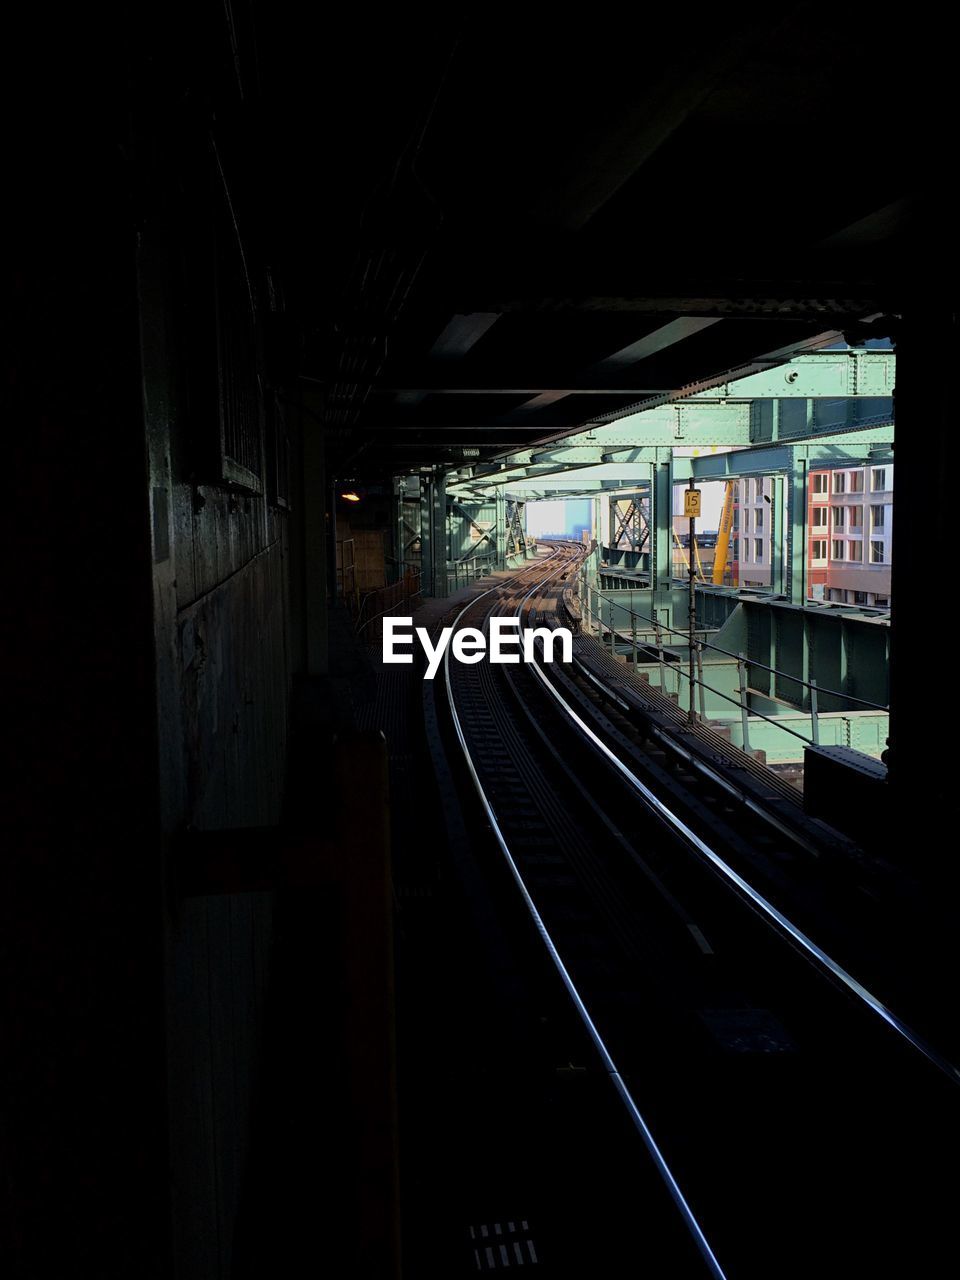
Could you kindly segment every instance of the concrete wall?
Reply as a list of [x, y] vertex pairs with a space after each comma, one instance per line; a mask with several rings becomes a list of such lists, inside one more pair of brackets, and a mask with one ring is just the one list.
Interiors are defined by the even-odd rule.
[[[223, 391], [235, 373], [217, 329], [216, 299], [208, 288], [217, 249], [209, 234], [211, 211], [222, 199], [217, 174], [200, 147], [185, 174], [179, 156], [161, 151], [160, 182], [139, 239], [138, 265], [147, 459], [145, 486], [150, 499], [157, 694], [161, 841], [169, 856], [182, 832], [278, 825], [283, 801], [291, 678], [299, 649], [290, 628], [290, 511], [277, 500], [290, 486], [269, 473], [268, 456], [279, 407], [261, 394], [255, 397], [244, 462], [251, 473], [244, 484], [226, 484], [222, 436], [237, 403]], [[236, 1225], [249, 1149], [249, 1133], [265, 1007], [272, 924], [272, 894], [235, 892], [182, 899], [174, 882], [165, 903], [164, 938], [172, 1215], [176, 1276], [190, 1279], [230, 1276]], [[244, 251], [257, 311], [249, 318], [256, 333], [267, 323], [266, 291], [259, 261], [248, 245]]]
[[95, 1275], [105, 1280], [227, 1276], [242, 1181], [270, 939], [270, 900], [265, 893], [182, 899], [173, 872], [174, 841], [184, 830], [276, 823], [282, 808], [291, 674], [304, 648], [291, 630], [290, 522], [265, 459], [262, 492], [230, 488], [208, 463], [223, 424], [197, 388], [217, 382], [217, 349], [200, 340], [207, 288], [202, 245], [209, 233], [212, 163], [205, 116], [189, 94], [156, 97], [147, 63], [78, 64], [66, 49], [62, 69], [47, 60], [40, 84], [62, 75], [56, 100], [36, 94], [35, 134], [47, 143], [26, 155], [17, 186], [24, 222], [9, 242], [6, 279], [15, 314], [6, 351], [5, 406], [13, 477], [7, 502], [10, 706], [0, 931], [4, 939], [2, 1179], [12, 1198], [0, 1218], [0, 1260], [8, 1277]]

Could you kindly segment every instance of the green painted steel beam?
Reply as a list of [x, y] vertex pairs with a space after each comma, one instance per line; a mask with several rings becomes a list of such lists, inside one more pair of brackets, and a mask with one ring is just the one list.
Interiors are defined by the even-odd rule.
[[[803, 460], [808, 466], [823, 465], [841, 466], [867, 461], [892, 461], [893, 425], [828, 437], [814, 443], [770, 445], [696, 457], [676, 457], [673, 462], [675, 481], [684, 483], [692, 476], [702, 482], [763, 474], [792, 474], [796, 461]], [[500, 490], [511, 496], [543, 497], [548, 496], [568, 497], [641, 487], [649, 481], [650, 467], [672, 453], [671, 449], [647, 447], [630, 451], [629, 459], [579, 467], [515, 470], [511, 474], [477, 478], [449, 486], [452, 494], [479, 497]]]
[[813, 443], [767, 446], [720, 454], [677, 458], [675, 463], [677, 479], [685, 481], [692, 475], [696, 480], [724, 479], [748, 475], [782, 473], [792, 470], [795, 456], [806, 459], [809, 465], [817, 464], [843, 466], [866, 460], [892, 460], [893, 425], [823, 439]]
[[808, 513], [808, 462], [799, 449], [793, 449], [792, 466], [785, 476], [786, 488], [786, 516], [788, 536], [785, 551], [785, 591], [789, 601], [802, 605], [806, 598]]
[[894, 351], [865, 350], [856, 349], [812, 352], [795, 357], [787, 363], [720, 384], [697, 394], [696, 399], [805, 399], [858, 397], [879, 398], [892, 396], [895, 380], [896, 358]]
[[773, 476], [769, 515], [771, 534], [771, 590], [776, 593], [785, 593], [785, 569], [787, 561], [787, 527], [785, 515], [785, 495], [784, 476]]
[[[656, 450], [696, 443], [670, 432], [652, 432], [645, 444], [635, 440], [625, 445], [618, 445], [608, 436], [589, 445], [571, 445], [534, 455], [536, 460], [518, 461], [513, 455], [498, 465], [471, 468], [471, 474], [458, 481], [456, 472], [450, 482], [451, 492], [457, 492], [462, 483], [474, 489], [535, 479], [539, 482], [565, 473], [599, 467], [641, 465], [656, 461]], [[819, 436], [779, 437], [778, 444], [813, 444], [834, 449], [892, 443], [893, 436], [892, 421], [867, 425], [857, 424]], [[728, 444], [737, 446], [738, 454], [718, 455], [742, 457], [753, 448], [770, 448], [770, 443], [751, 440], [749, 431], [741, 431], [735, 439], [721, 440], [713, 433], [699, 441], [701, 447]], [[724, 412], [727, 406], [717, 406]]]
[[658, 462], [653, 468], [651, 492], [650, 536], [650, 572], [655, 608], [659, 602], [658, 597], [661, 592], [672, 588], [673, 506], [673, 461], [671, 456]]
[[812, 352], [686, 397], [678, 392], [677, 399], [571, 434], [555, 445], [514, 452], [493, 463], [464, 468], [450, 476], [453, 482], [524, 472], [528, 467], [582, 466], [604, 461], [641, 461], [618, 456], [619, 450], [684, 445], [726, 445], [739, 447], [786, 440], [808, 440], [885, 424], [893, 418], [891, 400], [895, 378], [895, 354], [888, 351], [845, 350]]
[[750, 402], [685, 401], [680, 403], [658, 406], [608, 424], [598, 425], [564, 441], [564, 446], [598, 444], [605, 448], [650, 445], [714, 444], [741, 445], [750, 443]]

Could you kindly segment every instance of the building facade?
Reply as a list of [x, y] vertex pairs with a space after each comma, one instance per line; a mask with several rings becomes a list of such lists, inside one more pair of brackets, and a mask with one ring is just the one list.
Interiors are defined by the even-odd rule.
[[890, 597], [893, 512], [893, 464], [886, 463], [810, 471], [808, 490], [808, 580], [810, 597], [829, 602], [876, 607], [889, 607]]
[[737, 479], [735, 492], [732, 555], [736, 584], [742, 587], [769, 587], [771, 580], [771, 511], [772, 481], [770, 477], [753, 476]]
[[[809, 472], [807, 499], [807, 578], [809, 599], [875, 608], [890, 607], [893, 518], [893, 465], [867, 463], [851, 467], [817, 469]], [[736, 480], [731, 560], [727, 581], [744, 588], [770, 587], [772, 550], [772, 478], [752, 475]]]

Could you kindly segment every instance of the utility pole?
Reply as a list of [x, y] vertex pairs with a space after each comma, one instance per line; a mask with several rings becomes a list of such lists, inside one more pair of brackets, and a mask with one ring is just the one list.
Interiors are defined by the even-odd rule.
[[688, 614], [689, 633], [688, 638], [688, 723], [693, 724], [696, 720], [694, 695], [696, 662], [696, 640], [695, 636], [696, 616], [695, 583], [695, 529], [696, 517], [700, 514], [701, 492], [694, 487], [694, 478], [691, 473], [688, 487], [684, 494], [684, 514], [689, 517], [688, 576], [689, 587]]

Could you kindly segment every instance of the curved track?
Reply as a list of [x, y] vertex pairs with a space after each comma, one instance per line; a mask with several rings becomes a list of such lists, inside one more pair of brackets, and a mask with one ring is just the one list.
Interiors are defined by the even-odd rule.
[[[729, 814], [711, 813], [716, 840], [708, 841], [657, 794], [654, 775], [664, 768], [649, 754], [643, 780], [632, 763], [644, 750], [590, 700], [589, 673], [552, 666], [464, 666], [448, 660], [445, 677], [453, 728], [494, 839], [595, 1050], [698, 1252], [701, 1275], [926, 1274], [952, 1242], [948, 1221], [952, 1190], [932, 1161], [939, 1155], [947, 1169], [960, 1128], [953, 1068], [779, 911], [716, 851], [744, 819], [730, 796]], [[454, 624], [480, 626], [495, 612], [520, 614], [526, 624], [556, 621], [566, 579], [576, 570], [580, 549], [560, 546], [552, 555], [466, 605]]]

